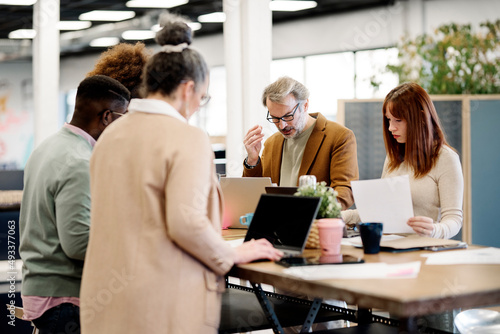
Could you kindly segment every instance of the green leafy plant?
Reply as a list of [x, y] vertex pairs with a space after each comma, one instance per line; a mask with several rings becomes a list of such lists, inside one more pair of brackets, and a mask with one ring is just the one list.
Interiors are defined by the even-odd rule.
[[[434, 35], [420, 35], [414, 39], [404, 38], [398, 46], [399, 52], [398, 57], [400, 65], [388, 65], [387, 70], [398, 75], [400, 82], [412, 81], [418, 83], [431, 94], [500, 94], [500, 19], [495, 22], [482, 22], [478, 31], [474, 31], [470, 25], [449, 24], [441, 26], [435, 30]], [[377, 83], [373, 81], [372, 85], [376, 87]]]
[[297, 196], [320, 197], [322, 198], [319, 210], [316, 218], [341, 218], [341, 204], [337, 200], [338, 193], [332, 188], [326, 186], [326, 182], [324, 181], [316, 183], [316, 187], [310, 186], [305, 186], [299, 187], [297, 191], [294, 195]]

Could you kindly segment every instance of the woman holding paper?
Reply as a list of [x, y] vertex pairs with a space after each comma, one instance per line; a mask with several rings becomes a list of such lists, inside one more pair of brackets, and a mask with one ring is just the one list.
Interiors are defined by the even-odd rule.
[[[434, 106], [430, 97], [424, 89], [415, 83], [404, 83], [393, 89], [386, 97], [383, 106], [383, 127], [385, 146], [387, 154], [382, 173], [382, 178], [404, 175], [409, 175], [412, 200], [415, 217], [409, 219], [407, 223], [418, 235], [447, 239], [456, 235], [461, 229], [463, 217], [462, 207], [463, 199], [463, 176], [459, 156], [447, 142]], [[361, 220], [355, 209], [342, 212], [343, 220], [348, 224], [355, 224]]]

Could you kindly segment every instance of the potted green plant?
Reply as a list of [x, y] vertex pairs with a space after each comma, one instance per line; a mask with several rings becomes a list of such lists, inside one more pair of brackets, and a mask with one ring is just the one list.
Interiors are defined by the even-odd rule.
[[316, 219], [311, 228], [308, 239], [307, 238], [306, 248], [320, 248], [319, 241], [319, 233], [317, 224], [319, 219], [333, 219], [342, 221], [341, 214], [341, 205], [337, 199], [337, 193], [334, 189], [327, 186], [325, 181], [318, 182], [314, 185], [307, 185], [299, 187], [294, 195], [296, 196], [321, 197], [321, 202]]

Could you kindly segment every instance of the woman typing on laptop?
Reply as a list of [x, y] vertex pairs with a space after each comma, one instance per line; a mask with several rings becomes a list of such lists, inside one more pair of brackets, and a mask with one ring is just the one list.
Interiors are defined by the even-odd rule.
[[82, 333], [217, 333], [220, 318], [221, 294], [225, 286], [223, 275], [235, 264], [261, 259], [278, 260], [283, 255], [265, 239], [253, 240], [235, 248], [230, 247], [221, 237], [221, 195], [213, 164], [214, 156], [205, 132], [188, 124], [188, 120], [208, 99], [209, 70], [201, 54], [191, 48], [191, 29], [179, 17], [163, 16], [156, 40], [161, 46], [160, 51], [149, 59], [144, 71], [143, 86], [144, 99], [133, 99], [129, 106], [129, 113], [121, 117], [96, 146], [91, 161], [92, 214], [90, 240], [86, 256], [81, 293]]

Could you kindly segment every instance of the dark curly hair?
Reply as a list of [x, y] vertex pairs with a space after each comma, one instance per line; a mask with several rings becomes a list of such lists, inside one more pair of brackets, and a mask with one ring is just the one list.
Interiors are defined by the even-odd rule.
[[146, 63], [151, 56], [151, 51], [145, 48], [145, 44], [141, 42], [138, 42], [134, 45], [125, 43], [121, 43], [112, 47], [106, 51], [102, 53], [97, 61], [93, 70], [87, 74], [87, 77], [97, 75], [105, 75], [115, 79], [122, 83], [131, 92], [132, 98], [136, 98], [140, 97], [140, 88], [142, 81], [142, 75], [143, 69]]

